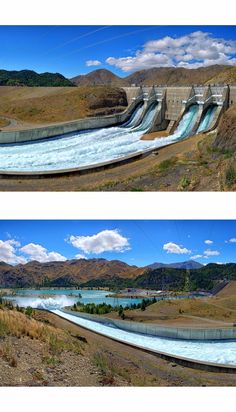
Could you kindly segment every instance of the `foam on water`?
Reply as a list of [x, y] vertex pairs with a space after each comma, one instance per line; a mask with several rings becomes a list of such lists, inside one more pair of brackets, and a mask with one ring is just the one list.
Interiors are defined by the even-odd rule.
[[176, 132], [170, 136], [156, 139], [152, 141], [147, 141], [141, 140], [141, 136], [150, 129], [158, 108], [158, 104], [153, 104], [146, 112], [140, 125], [135, 126], [143, 110], [143, 106], [138, 106], [134, 116], [125, 127], [113, 127], [90, 131], [76, 133], [72, 135], [49, 139], [32, 143], [17, 144], [0, 147], [0, 170], [20, 172], [29, 171], [40, 171], [57, 170], [81, 167], [117, 159], [145, 150], [161, 147], [185, 138], [189, 135], [195, 123], [199, 107], [195, 105], [191, 106], [180, 122]]
[[210, 126], [214, 118], [215, 113], [217, 109], [217, 106], [210, 106], [206, 111], [206, 112], [202, 120], [201, 121], [199, 126], [197, 132], [198, 133], [202, 132], [208, 129]]
[[91, 330], [112, 338], [119, 339], [125, 342], [146, 348], [168, 353], [174, 355], [202, 361], [212, 362], [221, 364], [236, 365], [236, 341], [194, 341], [164, 338], [154, 337], [126, 331], [110, 326], [105, 325], [69, 314], [65, 313], [60, 310], [52, 310], [52, 312], [81, 326], [83, 326]]

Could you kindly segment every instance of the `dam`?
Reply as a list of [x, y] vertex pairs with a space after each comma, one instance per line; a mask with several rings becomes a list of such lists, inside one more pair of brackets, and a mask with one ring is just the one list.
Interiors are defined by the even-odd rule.
[[[90, 118], [44, 127], [14, 131], [0, 131], [0, 174], [36, 174], [59, 173], [96, 167], [150, 153], [154, 150], [174, 143], [187, 138], [198, 133], [206, 133], [216, 128], [222, 113], [232, 104], [236, 102], [236, 86], [212, 86], [173, 87], [156, 86], [148, 87], [135, 87], [125, 88], [128, 102], [128, 108], [123, 113], [97, 118]], [[163, 137], [159, 137], [152, 140], [141, 140], [143, 134], [163, 131]]]

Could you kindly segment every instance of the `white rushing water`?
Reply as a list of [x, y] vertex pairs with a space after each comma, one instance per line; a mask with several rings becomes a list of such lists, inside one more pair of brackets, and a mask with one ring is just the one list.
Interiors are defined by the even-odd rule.
[[193, 341], [176, 339], [162, 338], [130, 332], [117, 328], [81, 318], [77, 316], [65, 313], [57, 309], [51, 311], [54, 313], [81, 326], [85, 327], [95, 332], [100, 333], [106, 336], [149, 349], [155, 350], [178, 356], [185, 357], [191, 359], [229, 365], [236, 365], [236, 341]]
[[203, 132], [203, 131], [208, 129], [211, 125], [212, 122], [214, 118], [215, 113], [217, 109], [217, 106], [210, 106], [206, 111], [206, 112], [202, 120], [201, 121], [197, 131], [197, 133]]
[[113, 127], [90, 131], [75, 133], [71, 135], [40, 141], [21, 144], [7, 145], [0, 146], [0, 170], [20, 172], [59, 170], [86, 166], [117, 159], [145, 150], [161, 147], [186, 138], [191, 132], [196, 120], [198, 112], [198, 106], [194, 105], [190, 107], [181, 120], [175, 133], [167, 137], [160, 138], [150, 141], [141, 140], [141, 136], [149, 130], [156, 115], [158, 108], [158, 104], [153, 104], [146, 112], [140, 125], [137, 126], [138, 120], [142, 114], [144, 109], [142, 105], [138, 106], [130, 121], [125, 125], [118, 127]]

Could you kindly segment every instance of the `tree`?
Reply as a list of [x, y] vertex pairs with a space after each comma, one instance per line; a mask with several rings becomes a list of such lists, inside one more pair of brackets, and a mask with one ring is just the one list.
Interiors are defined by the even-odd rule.
[[141, 310], [144, 311], [145, 311], [146, 307], [146, 302], [144, 298], [141, 303]]

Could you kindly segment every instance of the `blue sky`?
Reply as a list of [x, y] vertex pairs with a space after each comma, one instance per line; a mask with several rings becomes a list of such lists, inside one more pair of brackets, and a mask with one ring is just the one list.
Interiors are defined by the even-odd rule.
[[101, 68], [107, 68], [121, 76], [125, 76], [136, 70], [161, 66], [175, 66], [191, 68], [216, 64], [229, 64], [236, 65], [236, 26], [0, 26], [0, 39], [1, 45], [0, 68], [10, 70], [32, 69], [38, 72], [59, 72], [69, 78], [79, 74], [84, 74], [94, 69]]
[[185, 261], [192, 258], [204, 264], [211, 262], [227, 263], [236, 261], [236, 221], [223, 221], [160, 220], [151, 221], [147, 220], [116, 220], [98, 220], [79, 221], [61, 220], [9, 221], [0, 221], [0, 260], [11, 264], [22, 263], [32, 260], [37, 260], [43, 262], [76, 258], [95, 258], [119, 259], [131, 264], [142, 266], [158, 261], [164, 263]]

